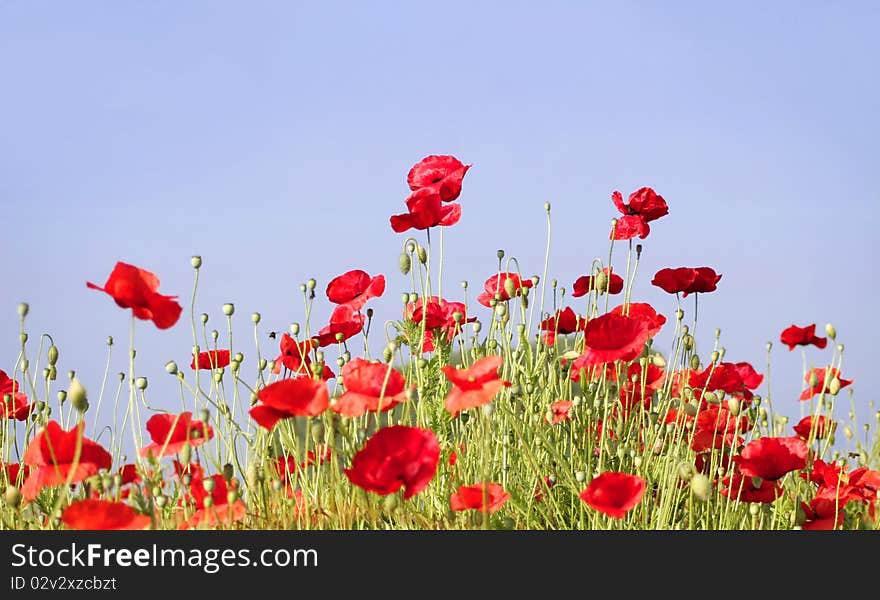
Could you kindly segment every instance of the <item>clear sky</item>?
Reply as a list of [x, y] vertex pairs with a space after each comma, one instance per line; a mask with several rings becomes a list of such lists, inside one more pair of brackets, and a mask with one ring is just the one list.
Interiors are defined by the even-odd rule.
[[[118, 340], [111, 372], [126, 371], [128, 316], [105, 295], [85, 288], [87, 279], [102, 284], [118, 259], [151, 270], [161, 278], [161, 291], [189, 304], [193, 253], [204, 259], [196, 311], [211, 313], [210, 326], [223, 330], [222, 303], [235, 302], [234, 325], [242, 352], [253, 357], [250, 313], [262, 312], [261, 336], [305, 317], [298, 285], [314, 276], [321, 291], [332, 277], [355, 267], [388, 276], [387, 295], [374, 305], [381, 320], [398, 318], [405, 281], [396, 260], [405, 236], [391, 232], [388, 216], [404, 211], [407, 170], [426, 154], [453, 154], [473, 166], [464, 181], [462, 222], [445, 232], [444, 289], [459, 295], [458, 282], [467, 278], [475, 291], [496, 267], [495, 251], [503, 247], [530, 275], [543, 271], [545, 236], [543, 203], [552, 202], [554, 222], [550, 274], [567, 287], [598, 257], [607, 256], [612, 191], [651, 186], [669, 202], [670, 214], [652, 225], [633, 295], [671, 317], [675, 299], [649, 284], [660, 267], [711, 266], [723, 275], [718, 291], [701, 297], [697, 344], [706, 352], [717, 326], [730, 361], [748, 360], [765, 373], [765, 343], [773, 340], [771, 389], [777, 409], [798, 419], [802, 356], [778, 343], [779, 332], [788, 325], [833, 322], [845, 347], [844, 376], [855, 379], [856, 403], [864, 420], [873, 391], [877, 285], [876, 239], [880, 85], [876, 76], [880, 6], [877, 2], [241, 2], [62, 2], [0, 0], [0, 206], [3, 218], [0, 306], [0, 367], [10, 372], [18, 349], [16, 304], [29, 301], [28, 331], [33, 339], [48, 331], [61, 349], [60, 373], [75, 368], [90, 391], [99, 388], [109, 334]], [[192, 337], [187, 314], [168, 331], [137, 323], [138, 372], [149, 377], [152, 404], [170, 408], [177, 404], [174, 382], [162, 369], [168, 359], [188, 364]], [[831, 354], [811, 347], [806, 356], [819, 367]], [[319, 322], [330, 314], [329, 303], [320, 302], [314, 315]], [[474, 304], [473, 313], [488, 320], [489, 310]]]

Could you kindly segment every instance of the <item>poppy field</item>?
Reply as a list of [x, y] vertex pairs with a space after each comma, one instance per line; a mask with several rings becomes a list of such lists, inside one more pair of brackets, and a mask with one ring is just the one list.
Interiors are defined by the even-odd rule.
[[[786, 350], [820, 352], [821, 366], [805, 368], [799, 400], [807, 415], [797, 421], [776, 410], [764, 391], [765, 368], [728, 356], [717, 335], [713, 347], [698, 347], [694, 334], [701, 298], [718, 292], [723, 275], [694, 255], [692, 266], [673, 265], [648, 274], [638, 271], [643, 240], [674, 215], [674, 204], [651, 187], [610, 194], [608, 245], [590, 250], [605, 256], [574, 281], [556, 281], [547, 261], [541, 274], [522, 273], [516, 260], [499, 249], [496, 269], [455, 286], [443, 280], [443, 231], [463, 219], [469, 165], [450, 155], [428, 155], [407, 172], [405, 205], [387, 207], [389, 228], [370, 235], [399, 235], [402, 249], [395, 268], [408, 278], [410, 290], [388, 290], [382, 269], [354, 264], [349, 271], [301, 284], [306, 318], [266, 341], [261, 314], [252, 313], [253, 331], [232, 331], [233, 303], [222, 307], [229, 329], [207, 335], [207, 315], [194, 312], [202, 257], [192, 256], [192, 298], [164, 288], [149, 266], [110, 261], [107, 272], [84, 277], [83, 289], [63, 292], [106, 294], [107, 318], [131, 324], [127, 371], [116, 380], [84, 381], [57, 371], [59, 351], [51, 337], [28, 333], [28, 304], [17, 306], [21, 325], [17, 361], [0, 369], [0, 488], [2, 529], [494, 529], [747, 530], [878, 529], [880, 442], [875, 428], [852, 421], [857, 384], [844, 370], [843, 347], [832, 324], [801, 323], [755, 336], [773, 336]], [[133, 342], [137, 328], [191, 328], [193, 344], [187, 364], [140, 365]], [[151, 402], [149, 380], [157, 372], [176, 381], [179, 391], [176, 410], [159, 409]], [[631, 293], [636, 279], [647, 278], [671, 298], [662, 308], [642, 301]], [[400, 294], [399, 314], [379, 316], [373, 301], [391, 294]], [[328, 323], [312, 321], [309, 315], [316, 303], [334, 307]], [[672, 329], [674, 342], [664, 352], [654, 347], [654, 337]], [[96, 440], [97, 422], [111, 423], [108, 434]], [[552, 206], [546, 205], [548, 248]]]

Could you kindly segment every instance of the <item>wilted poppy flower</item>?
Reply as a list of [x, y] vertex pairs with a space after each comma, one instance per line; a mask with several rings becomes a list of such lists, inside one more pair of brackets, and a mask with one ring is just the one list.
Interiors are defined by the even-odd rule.
[[159, 329], [168, 329], [178, 321], [183, 308], [176, 300], [177, 296], [168, 296], [157, 293], [160, 281], [156, 275], [150, 272], [122, 262], [117, 262], [109, 277], [103, 287], [87, 281], [87, 288], [103, 291], [112, 297], [118, 306], [122, 308], [131, 308], [136, 318], [144, 320], [152, 320]]
[[25, 421], [32, 411], [34, 406], [28, 403], [28, 398], [25, 394], [18, 392], [18, 383], [13, 379], [9, 378], [5, 371], [0, 370], [0, 416], [4, 416], [8, 419], [15, 419], [21, 421]]
[[498, 369], [503, 365], [503, 358], [499, 355], [490, 355], [475, 361], [471, 367], [464, 369], [458, 369], [451, 365], [446, 365], [441, 369], [446, 376], [454, 385], [446, 397], [445, 406], [454, 418], [463, 410], [485, 404], [491, 401], [503, 387], [512, 385], [498, 376]]
[[381, 495], [388, 495], [404, 488], [404, 497], [408, 499], [424, 490], [428, 486], [436, 471], [440, 452], [438, 440], [432, 430], [400, 425], [381, 428], [370, 438], [362, 449], [354, 456], [351, 468], [344, 470], [352, 484]]
[[624, 204], [622, 194], [618, 191], [613, 192], [612, 201], [623, 216], [618, 219], [617, 225], [611, 235], [611, 239], [626, 240], [638, 236], [643, 239], [651, 232], [648, 223], [668, 214], [668, 206], [663, 198], [650, 187], [643, 187], [630, 194], [628, 204]]
[[[598, 275], [584, 275], [575, 280], [572, 289], [572, 297], [581, 297], [593, 291], [598, 289]], [[606, 280], [605, 289], [599, 293], [618, 294], [622, 292], [624, 284], [623, 278], [618, 275], [613, 273], [613, 268], [608, 267], [601, 270]]]
[[821, 415], [815, 418], [812, 416], [806, 416], [799, 421], [793, 428], [799, 437], [805, 440], [809, 440], [811, 431], [814, 439], [823, 439], [835, 431], [837, 423], [828, 418]]
[[382, 296], [386, 284], [384, 275], [380, 274], [372, 277], [363, 270], [351, 270], [331, 280], [326, 289], [327, 299], [336, 304], [347, 304], [355, 311], [359, 311], [369, 299]]
[[[571, 401], [560, 400], [551, 404], [547, 413], [545, 414], [544, 419], [545, 423], [552, 424], [554, 425], [570, 419], [569, 413], [573, 405]], [[549, 415], [551, 418], [547, 419]]]
[[530, 288], [534, 285], [531, 279], [522, 279], [517, 273], [509, 272], [501, 272], [488, 278], [484, 285], [484, 291], [477, 296], [477, 301], [481, 304], [487, 307], [491, 307], [490, 301], [498, 296], [498, 301], [505, 301], [510, 300], [513, 296], [522, 296], [522, 288]]
[[406, 381], [403, 375], [388, 365], [377, 362], [371, 362], [361, 358], [355, 358], [342, 367], [342, 376], [345, 390], [331, 407], [333, 411], [348, 417], [362, 416], [369, 411], [386, 411], [406, 400]]
[[230, 350], [213, 350], [199, 353], [197, 357], [195, 355], [191, 362], [190, 368], [194, 370], [196, 369], [207, 370], [224, 368], [230, 364]]
[[816, 395], [824, 393], [831, 393], [832, 382], [836, 378], [839, 383], [839, 389], [848, 386], [854, 382], [840, 377], [840, 370], [836, 368], [831, 368], [827, 370], [824, 368], [814, 368], [807, 372], [805, 379], [809, 387], [803, 391], [800, 396], [800, 400], [804, 401], [809, 399]]
[[61, 520], [70, 528], [76, 530], [142, 530], [151, 524], [150, 516], [137, 513], [132, 507], [120, 502], [115, 502], [97, 499], [86, 499], [73, 503], [63, 510]]
[[607, 471], [592, 479], [585, 490], [580, 495], [580, 499], [592, 508], [604, 514], [614, 518], [623, 518], [627, 513], [641, 502], [646, 488], [646, 481], [641, 477], [624, 473]]
[[[205, 480], [201, 477], [193, 478], [190, 487], [191, 497], [195, 503], [196, 511], [190, 519], [181, 525], [179, 529], [186, 529], [200, 526], [215, 527], [229, 524], [243, 520], [246, 516], [247, 509], [241, 499], [237, 498], [230, 504], [229, 499], [229, 492], [238, 489], [230, 486], [221, 474], [215, 474], [210, 477], [214, 483], [213, 492], [208, 493], [203, 485]], [[212, 502], [210, 506], [206, 506], [205, 501], [210, 496]]]
[[567, 307], [563, 310], [557, 310], [556, 314], [542, 321], [539, 325], [539, 329], [545, 332], [544, 339], [545, 343], [549, 345], [554, 345], [557, 334], [565, 335], [577, 332], [582, 331], [586, 325], [586, 319], [577, 315], [571, 307]]
[[407, 182], [411, 190], [415, 191], [426, 188], [437, 193], [443, 202], [449, 202], [458, 198], [461, 191], [463, 177], [472, 165], [465, 165], [455, 157], [450, 155], [431, 155], [424, 158], [412, 167], [407, 176]]
[[213, 428], [208, 424], [198, 420], [192, 420], [192, 413], [187, 411], [178, 415], [168, 414], [156, 414], [147, 421], [146, 427], [151, 436], [152, 442], [140, 450], [140, 456], [147, 456], [152, 455], [158, 458], [178, 453], [188, 442], [191, 447], [198, 447], [212, 438], [214, 434]]
[[263, 403], [250, 409], [249, 414], [258, 424], [267, 429], [272, 429], [279, 420], [296, 416], [317, 416], [326, 410], [329, 404], [329, 397], [326, 384], [322, 381], [303, 377], [277, 381], [257, 391], [257, 399]]
[[607, 313], [589, 321], [584, 330], [584, 351], [572, 364], [572, 369], [577, 370], [599, 364], [618, 361], [628, 361], [634, 359], [641, 353], [648, 338], [648, 328], [645, 320], [641, 318], [612, 313]]
[[649, 338], [655, 337], [659, 332], [667, 320], [665, 316], [656, 312], [656, 311], [649, 303], [631, 303], [618, 306], [608, 312], [612, 314], [625, 315], [635, 318], [641, 319], [645, 324]]
[[844, 522], [845, 514], [843, 510], [843, 506], [835, 501], [822, 498], [815, 498], [808, 504], [801, 501], [801, 507], [805, 516], [805, 520], [802, 526], [803, 530], [832, 530], [841, 528]]
[[762, 503], [772, 503], [783, 494], [783, 487], [776, 481], [755, 478], [736, 472], [722, 479], [722, 485], [719, 490], [720, 495], [743, 502]]
[[310, 369], [311, 361], [310, 352], [314, 347], [314, 343], [312, 339], [305, 340], [298, 342], [288, 334], [284, 332], [280, 344], [281, 353], [275, 360], [274, 374], [279, 374], [282, 366], [291, 372], [296, 375], [311, 375]]
[[456, 224], [461, 218], [461, 205], [456, 203], [442, 204], [441, 197], [438, 192], [430, 188], [421, 188], [410, 195], [406, 201], [408, 212], [403, 214], [393, 215], [390, 219], [391, 226], [394, 231], [399, 233], [412, 229], [422, 230], [437, 226], [450, 226]]
[[656, 273], [651, 283], [669, 293], [683, 293], [683, 298], [692, 293], [705, 293], [717, 290], [717, 282], [721, 280], [722, 275], [716, 273], [712, 268], [706, 267], [692, 268], [682, 267], [677, 269], [665, 268]]
[[749, 477], [759, 477], [766, 480], [774, 481], [780, 479], [790, 472], [802, 469], [806, 466], [809, 448], [804, 441], [797, 437], [764, 437], [757, 440], [753, 440], [742, 449], [739, 456], [735, 456], [733, 460], [737, 465], [740, 472]]
[[331, 315], [329, 325], [321, 329], [316, 336], [313, 337], [319, 347], [323, 347], [336, 343], [344, 342], [362, 331], [366, 317], [364, 315], [354, 310], [350, 304], [341, 304], [336, 307]]
[[[48, 422], [44, 430], [33, 438], [27, 448], [22, 462], [30, 466], [30, 471], [21, 489], [22, 496], [26, 501], [36, 498], [42, 488], [62, 485], [68, 482], [77, 483], [97, 473], [102, 469], [110, 469], [112, 460], [110, 454], [101, 446], [83, 435], [85, 426], [83, 422], [68, 431], [64, 430], [58, 422], [53, 420]], [[75, 460], [79, 446], [78, 462]]]
[[815, 335], [816, 323], [803, 327], [799, 327], [793, 324], [781, 332], [780, 341], [788, 346], [791, 352], [797, 345], [814, 345], [823, 350], [827, 344], [827, 338], [823, 337], [819, 337]]
[[497, 512], [512, 495], [506, 493], [501, 485], [497, 483], [488, 483], [484, 482], [468, 486], [460, 486], [450, 498], [450, 506], [453, 511], [478, 510], [491, 514]]

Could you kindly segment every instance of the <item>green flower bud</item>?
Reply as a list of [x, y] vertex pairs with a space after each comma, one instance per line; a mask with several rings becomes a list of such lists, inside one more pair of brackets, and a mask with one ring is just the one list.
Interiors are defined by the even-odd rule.
[[202, 260], [201, 256], [195, 255], [191, 257], [191, 264], [194, 269], [198, 269], [200, 268], [202, 264]]
[[759, 504], [755, 503], [751, 503], [749, 507], [749, 514], [752, 516], [757, 516], [760, 511], [760, 507]]
[[202, 324], [206, 324], [207, 323], [209, 319], [209, 315], [207, 313], [203, 313], [200, 315], [200, 319]]
[[172, 375], [178, 374], [178, 366], [176, 362], [172, 360], [167, 362], [165, 366], [166, 372]]
[[836, 339], [836, 330], [832, 324], [828, 322], [825, 326], [825, 331], [827, 336], [833, 341]]
[[179, 452], [179, 455], [181, 464], [187, 465], [191, 463], [192, 450], [192, 445], [188, 442], [184, 444]]
[[689, 365], [692, 370], [699, 370], [701, 367], [700, 358], [695, 354], [690, 356]]
[[54, 345], [50, 346], [47, 353], [48, 357], [48, 361], [50, 365], [55, 365], [58, 359], [59, 353], [58, 348]]
[[307, 287], [310, 291], [315, 289], [316, 287], [316, 281], [314, 278], [310, 278], [307, 282]]
[[676, 319], [679, 321], [683, 320], [684, 315], [684, 311], [681, 309], [677, 309], [675, 312]]
[[412, 264], [410, 256], [403, 251], [399, 256], [399, 267], [400, 271], [403, 275], [407, 275], [411, 270]]
[[502, 260], [503, 259], [505, 255], [505, 251], [503, 249], [499, 249], [496, 253], [498, 260]]
[[811, 388], [814, 388], [818, 385], [819, 381], [818, 376], [815, 370], [813, 370], [810, 374], [809, 379], [808, 381]]
[[207, 478], [203, 480], [203, 484], [204, 490], [210, 494], [215, 488], [215, 482], [213, 478]]
[[[57, 393], [57, 397], [59, 401], [59, 404], [64, 404], [67, 398], [67, 392], [63, 390], [59, 390]], [[5, 397], [4, 400], [8, 402]]]
[[691, 491], [695, 498], [701, 501], [706, 501], [709, 499], [712, 489], [712, 482], [708, 477], [700, 473], [698, 473], [693, 475], [690, 484]]
[[653, 354], [651, 357], [651, 361], [653, 365], [659, 368], [664, 368], [668, 365], [665, 359], [661, 354]]
[[82, 385], [78, 378], [74, 378], [71, 382], [68, 389], [67, 395], [70, 400], [73, 407], [80, 412], [85, 412], [88, 406], [86, 390]]
[[836, 377], [833, 377], [829, 384], [829, 393], [832, 395], [836, 395], [839, 393], [841, 386], [840, 380]]
[[596, 290], [600, 293], [604, 293], [608, 288], [608, 275], [603, 271], [597, 274], [595, 278], [595, 282]]
[[21, 504], [22, 497], [18, 488], [12, 485], [8, 485], [5, 490], [4, 495], [4, 500], [6, 504], [13, 508], [17, 508]]
[[28, 315], [29, 311], [29, 304], [25, 302], [18, 303], [17, 311], [20, 318], [23, 319]]
[[421, 264], [426, 264], [428, 259], [427, 250], [423, 246], [419, 245], [417, 247], [417, 253], [418, 259]]
[[137, 377], [135, 380], [135, 385], [138, 390], [144, 390], [146, 389], [148, 385], [148, 381], [146, 377]]

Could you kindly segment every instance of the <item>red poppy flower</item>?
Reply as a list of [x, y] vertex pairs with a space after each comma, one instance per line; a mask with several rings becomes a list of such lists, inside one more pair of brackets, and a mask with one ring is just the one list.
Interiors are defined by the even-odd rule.
[[28, 398], [25, 394], [18, 392], [18, 383], [13, 379], [9, 378], [5, 371], [0, 370], [0, 416], [4, 416], [8, 419], [15, 419], [23, 422], [31, 413], [35, 406], [28, 404]]
[[275, 360], [274, 374], [279, 374], [282, 366], [293, 373], [301, 375], [310, 375], [310, 370], [311, 358], [309, 354], [314, 347], [311, 339], [298, 342], [288, 334], [284, 333], [281, 338], [280, 347], [281, 353]]
[[719, 406], [712, 406], [699, 412], [696, 417], [693, 437], [691, 443], [691, 448], [698, 453], [713, 449], [739, 446], [743, 440], [739, 435], [752, 429], [752, 425], [746, 416], [734, 417], [727, 408]]
[[[830, 388], [831, 382], [834, 378], [838, 379], [841, 388], [848, 386], [853, 383], [853, 380], [843, 379], [840, 375], [840, 370], [836, 368], [831, 368], [827, 370], [824, 368], [813, 368], [805, 376], [805, 380], [810, 387], [804, 390], [800, 396], [800, 400], [804, 401], [809, 399], [816, 395], [824, 393], [830, 393]], [[815, 374], [815, 385], [811, 384], [811, 379]]]
[[465, 165], [454, 156], [446, 155], [431, 155], [424, 158], [412, 167], [407, 176], [407, 182], [411, 190], [415, 191], [425, 188], [429, 189], [437, 193], [443, 202], [449, 202], [458, 198], [461, 191], [463, 177], [472, 165]]
[[263, 404], [251, 408], [249, 413], [256, 422], [263, 427], [271, 430], [279, 420], [297, 416], [317, 416], [326, 410], [329, 404], [329, 397], [326, 384], [322, 381], [304, 377], [277, 381], [259, 390], [256, 396]]
[[[83, 435], [85, 424], [81, 423], [68, 431], [63, 430], [59, 423], [53, 420], [48, 422], [46, 428], [33, 438], [27, 448], [22, 462], [29, 465], [31, 469], [21, 489], [22, 497], [28, 501], [36, 498], [42, 488], [63, 485], [70, 479], [70, 483], [78, 483], [104, 469], [109, 469], [112, 461], [110, 454], [101, 446]], [[78, 461], [74, 461], [79, 446]]]
[[370, 438], [362, 449], [354, 456], [351, 468], [344, 470], [352, 484], [381, 495], [387, 495], [398, 491], [402, 486], [405, 490], [404, 495], [407, 499], [421, 492], [428, 486], [436, 471], [440, 452], [438, 440], [432, 430], [400, 425], [381, 428]]
[[87, 288], [103, 291], [112, 297], [118, 306], [122, 308], [131, 308], [136, 318], [144, 320], [152, 320], [159, 329], [168, 329], [178, 321], [183, 308], [176, 300], [177, 296], [168, 296], [157, 293], [160, 281], [156, 275], [150, 272], [122, 262], [117, 262], [109, 277], [103, 287], [87, 281]]
[[738, 500], [742, 502], [763, 503], [770, 504], [782, 495], [783, 489], [779, 482], [762, 479], [756, 480], [755, 478], [738, 473], [734, 473], [722, 479], [722, 485], [719, 490], [720, 494], [732, 499]]
[[137, 513], [133, 508], [123, 503], [96, 499], [85, 499], [71, 504], [62, 513], [61, 520], [70, 528], [76, 530], [139, 530], [148, 527], [151, 523], [150, 516]]
[[[445, 338], [447, 342], [451, 342], [456, 334], [460, 332], [464, 324], [474, 322], [476, 317], [467, 317], [467, 308], [464, 303], [449, 301], [433, 295], [425, 299], [419, 298], [414, 302], [405, 304], [403, 319], [420, 327], [424, 319], [425, 334], [423, 348], [426, 353], [434, 350], [434, 334], [437, 329]], [[411, 347], [418, 347], [418, 340], [407, 341]], [[456, 313], [460, 313], [460, 321], [455, 320]]]
[[557, 334], [565, 335], [584, 330], [586, 323], [586, 319], [577, 315], [571, 307], [567, 307], [563, 310], [557, 310], [555, 316], [549, 317], [541, 322], [539, 326], [540, 331], [545, 331], [544, 340], [547, 345], [554, 345]]
[[0, 462], [0, 473], [5, 473], [6, 477], [5, 481], [10, 485], [17, 485], [19, 482], [19, 476], [21, 476], [22, 480], [26, 479], [29, 473], [30, 469], [27, 464], [13, 463], [8, 463]]
[[808, 440], [812, 431], [813, 439], [823, 439], [835, 431], [837, 423], [828, 418], [821, 415], [815, 418], [812, 416], [807, 416], [803, 418], [793, 427], [798, 436], [804, 440]]
[[446, 397], [445, 406], [454, 418], [463, 410], [485, 404], [491, 401], [504, 386], [510, 387], [510, 383], [499, 378], [498, 369], [503, 365], [503, 358], [499, 355], [490, 355], [476, 361], [469, 369], [458, 369], [451, 365], [446, 365], [441, 369], [446, 376], [454, 385]]
[[572, 369], [577, 370], [599, 364], [618, 361], [628, 361], [637, 357], [642, 351], [649, 336], [646, 321], [641, 318], [612, 313], [608, 313], [590, 320], [584, 330], [584, 351], [572, 364]]
[[759, 477], [766, 480], [776, 481], [790, 472], [805, 468], [809, 452], [809, 448], [804, 441], [796, 437], [764, 437], [747, 444], [733, 460], [738, 466], [740, 472], [749, 477]]
[[737, 371], [745, 387], [749, 390], [754, 390], [758, 388], [762, 382], [764, 376], [760, 374], [747, 362], [739, 362], [732, 365]]
[[[321, 329], [313, 338], [319, 347], [324, 347], [332, 344], [344, 342], [362, 331], [366, 317], [364, 315], [354, 310], [350, 304], [341, 304], [336, 307], [331, 315], [329, 325]], [[341, 339], [337, 339], [338, 334], [341, 334]]]
[[812, 344], [821, 349], [825, 348], [827, 344], [827, 338], [823, 337], [819, 337], [815, 335], [816, 323], [803, 327], [799, 327], [793, 324], [781, 332], [780, 341], [784, 344], [788, 345], [790, 351], [794, 350], [795, 346], [802, 345], [804, 346]]
[[152, 455], [158, 458], [178, 453], [188, 443], [193, 447], [199, 446], [212, 438], [214, 434], [213, 428], [209, 424], [196, 420], [192, 420], [192, 413], [187, 411], [178, 415], [168, 414], [156, 414], [148, 420], [146, 427], [151, 436], [152, 442], [140, 450], [140, 456], [147, 456]]
[[551, 424], [555, 425], [563, 421], [570, 420], [569, 412], [574, 404], [570, 401], [561, 400], [553, 403], [550, 405], [548, 413], [552, 416], [552, 420], [548, 420], [546, 413], [544, 419], [545, 423]]
[[641, 502], [646, 488], [646, 481], [641, 477], [624, 473], [607, 471], [591, 480], [587, 487], [580, 495], [581, 500], [594, 509], [613, 518], [623, 518], [627, 513]]
[[[199, 353], [197, 357], [195, 355], [191, 362], [190, 368], [194, 370], [198, 368], [204, 370], [219, 369], [224, 368], [230, 364], [230, 350], [212, 350]], [[195, 365], [198, 361], [198, 367]]]
[[460, 486], [456, 492], [450, 496], [450, 506], [453, 511], [478, 510], [491, 514], [497, 512], [512, 495], [506, 493], [501, 485], [497, 483], [484, 482], [468, 486]]
[[651, 283], [669, 293], [683, 293], [683, 298], [692, 293], [703, 293], [715, 291], [722, 275], [716, 273], [712, 268], [706, 267], [692, 268], [683, 267], [675, 269], [665, 268], [656, 273]]
[[393, 215], [390, 219], [391, 226], [394, 231], [399, 233], [412, 229], [422, 230], [437, 226], [450, 226], [456, 224], [461, 218], [461, 205], [456, 203], [442, 204], [440, 193], [430, 188], [421, 188], [410, 195], [406, 201], [408, 212], [403, 214]]
[[[748, 403], [754, 397], [751, 390], [757, 387], [763, 379], [763, 375], [758, 374], [748, 363], [738, 363], [722, 362], [714, 365], [710, 365], [701, 371], [689, 370], [687, 380], [689, 386], [699, 392], [700, 399], [702, 399], [702, 392], [715, 391], [721, 390], [729, 394], [740, 394]], [[680, 378], [677, 383], [676, 389], [678, 392], [684, 384], [684, 378]]]
[[629, 409], [641, 404], [647, 409], [650, 405], [653, 393], [662, 387], [666, 378], [665, 370], [649, 362], [644, 371], [640, 364], [634, 362], [628, 368], [626, 374], [626, 381], [619, 386], [620, 399], [624, 408]]
[[[597, 289], [597, 275], [586, 275], [580, 277], [573, 283], [572, 297], [581, 297]], [[618, 275], [613, 273], [613, 268], [607, 267], [602, 271], [607, 278], [607, 286], [604, 293], [613, 294], [618, 294], [622, 292], [624, 284], [623, 278]]]
[[842, 509], [842, 505], [830, 500], [822, 498], [815, 498], [808, 504], [801, 501], [801, 507], [805, 514], [805, 521], [801, 528], [805, 530], [829, 530], [840, 529], [844, 523], [845, 513]]
[[[191, 497], [195, 503], [196, 511], [190, 519], [181, 525], [180, 529], [197, 527], [201, 525], [211, 528], [224, 525], [243, 520], [246, 516], [247, 509], [241, 499], [236, 499], [230, 505], [229, 498], [229, 492], [237, 489], [234, 487], [230, 487], [224, 477], [220, 474], [210, 476], [214, 483], [214, 488], [210, 494], [205, 490], [203, 477], [193, 478], [190, 487]], [[211, 506], [205, 506], [205, 499], [210, 496], [212, 500]]]
[[626, 315], [631, 317], [640, 319], [645, 322], [649, 338], [655, 337], [659, 332], [667, 320], [665, 316], [656, 312], [656, 311], [649, 303], [630, 303], [632, 304], [618, 306], [609, 311], [611, 314]]
[[175, 473], [180, 480], [184, 474], [190, 475], [194, 479], [203, 477], [203, 467], [197, 462], [192, 462], [184, 465], [174, 458], [173, 462]]
[[377, 362], [371, 362], [361, 358], [355, 358], [342, 367], [342, 377], [346, 389], [331, 407], [334, 412], [350, 417], [362, 416], [369, 411], [386, 411], [406, 400], [406, 381], [403, 375], [388, 365]]
[[[501, 272], [488, 278], [484, 285], [484, 291], [477, 296], [477, 301], [481, 304], [487, 307], [491, 306], [490, 301], [498, 296], [498, 301], [505, 301], [510, 300], [512, 296], [518, 296], [522, 295], [522, 288], [530, 288], [534, 285], [531, 279], [522, 280], [517, 273], [507, 272]], [[514, 291], [511, 297], [506, 288], [508, 279], [511, 283]]]
[[331, 280], [326, 289], [327, 299], [336, 304], [347, 304], [355, 311], [359, 311], [369, 299], [379, 297], [384, 293], [386, 281], [384, 275], [380, 274], [372, 277], [363, 270], [351, 270]]
[[643, 239], [651, 232], [648, 223], [668, 214], [668, 206], [663, 198], [651, 188], [643, 187], [629, 195], [629, 204], [624, 204], [622, 194], [618, 191], [613, 192], [612, 200], [617, 208], [624, 216], [619, 219], [616, 227], [612, 234], [610, 239], [625, 240], [638, 236]]

